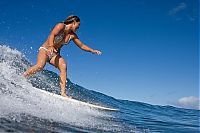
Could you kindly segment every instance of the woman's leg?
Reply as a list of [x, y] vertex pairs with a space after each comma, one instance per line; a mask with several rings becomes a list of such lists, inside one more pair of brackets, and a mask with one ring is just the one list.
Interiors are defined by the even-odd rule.
[[61, 90], [60, 94], [63, 96], [67, 97], [66, 92], [66, 87], [67, 73], [67, 65], [64, 59], [59, 55], [57, 55], [57, 56], [51, 59], [50, 62], [50, 63], [59, 69], [60, 73], [60, 84]]
[[25, 72], [23, 74], [24, 77], [27, 77], [33, 74], [34, 74], [39, 71], [43, 69], [46, 63], [47, 57], [46, 51], [42, 49], [40, 50], [39, 50], [38, 54], [37, 61], [36, 65], [35, 65], [31, 67]]

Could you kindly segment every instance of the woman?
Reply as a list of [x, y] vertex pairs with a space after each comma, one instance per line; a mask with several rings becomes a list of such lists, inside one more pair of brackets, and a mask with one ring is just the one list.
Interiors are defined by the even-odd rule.
[[28, 69], [23, 75], [25, 77], [27, 77], [43, 69], [46, 63], [47, 62], [52, 65], [59, 69], [60, 73], [60, 85], [61, 89], [60, 94], [65, 97], [67, 97], [66, 93], [66, 89], [67, 71], [67, 65], [64, 59], [60, 54], [60, 50], [64, 44], [68, 44], [70, 40], [74, 40], [73, 41], [77, 46], [83, 50], [94, 53], [98, 55], [102, 54], [101, 53], [101, 51], [95, 50], [87, 46], [79, 40], [79, 39], [75, 33], [79, 27], [80, 25], [80, 20], [78, 16], [71, 15], [73, 16], [70, 16], [63, 22], [57, 24], [53, 29], [50, 34], [48, 38], [44, 43], [39, 49], [36, 65], [33, 66]]

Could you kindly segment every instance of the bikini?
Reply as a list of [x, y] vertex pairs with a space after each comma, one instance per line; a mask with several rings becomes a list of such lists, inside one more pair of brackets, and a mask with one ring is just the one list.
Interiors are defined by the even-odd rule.
[[[65, 33], [64, 33], [67, 27], [67, 25], [65, 25], [65, 29], [61, 31], [56, 35], [54, 39], [54, 43], [56, 44], [60, 42], [64, 39], [65, 35]], [[59, 54], [60, 54], [60, 50], [57, 51], [59, 52], [53, 52], [49, 53], [47, 48], [46, 48], [42, 46], [38, 49], [41, 50], [42, 49], [46, 51], [47, 53], [48, 59], [47, 57], [47, 62], [50, 62], [51, 59]], [[71, 37], [70, 35], [68, 42], [64, 45], [66, 45], [70, 42], [71, 38]]]

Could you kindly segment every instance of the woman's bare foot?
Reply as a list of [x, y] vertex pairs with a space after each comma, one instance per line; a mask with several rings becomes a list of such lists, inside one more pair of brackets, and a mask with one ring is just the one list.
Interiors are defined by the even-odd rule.
[[27, 78], [27, 73], [25, 72], [21, 75], [25, 78]]
[[65, 93], [61, 93], [60, 92], [61, 96], [69, 98], [73, 98], [71, 96], [67, 96]]

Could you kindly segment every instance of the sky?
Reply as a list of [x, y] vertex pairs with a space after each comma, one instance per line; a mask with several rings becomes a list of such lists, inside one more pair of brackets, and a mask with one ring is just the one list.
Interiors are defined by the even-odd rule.
[[[32, 64], [36, 63], [37, 50], [47, 38], [51, 30], [58, 22], [62, 21], [68, 16], [73, 14], [79, 16], [81, 20], [81, 25], [77, 33], [80, 40], [93, 49], [101, 50], [103, 54], [99, 56], [81, 50], [71, 41], [69, 45], [62, 47], [61, 54], [67, 62], [68, 68], [68, 77], [72, 82], [91, 90], [97, 91], [113, 97], [119, 99], [142, 102], [159, 105], [174, 105], [184, 107], [189, 107], [198, 108], [199, 96], [199, 0], [105, 0], [58, 0], [54, 1], [44, 0], [22, 0], [18, 1], [8, 0], [1, 0], [0, 5], [0, 42], [6, 45], [21, 51]], [[47, 64], [44, 68], [53, 71], [59, 74], [59, 71]]]

